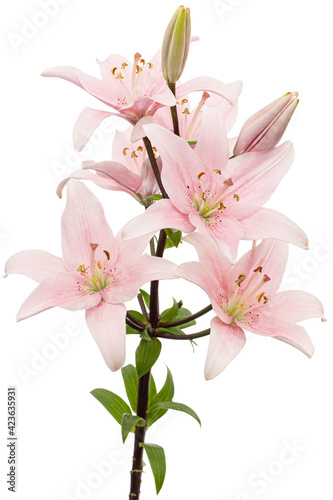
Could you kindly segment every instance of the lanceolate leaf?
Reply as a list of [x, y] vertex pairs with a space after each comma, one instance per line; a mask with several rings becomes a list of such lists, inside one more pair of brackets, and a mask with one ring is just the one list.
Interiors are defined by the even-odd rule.
[[142, 339], [136, 351], [136, 367], [137, 373], [139, 378], [148, 372], [155, 363], [160, 355], [161, 347], [161, 342], [156, 338], [152, 338], [150, 342]]
[[141, 289], [140, 288], [140, 292], [143, 298], [148, 309], [150, 308], [150, 296], [145, 290]]
[[157, 327], [157, 332], [160, 333], [168, 333], [176, 335], [185, 335], [183, 331], [178, 327], [170, 327], [166, 328], [160, 327], [158, 329]]
[[154, 477], [156, 489], [156, 494], [158, 494], [162, 487], [165, 478], [166, 470], [166, 463], [164, 449], [157, 445], [150, 443], [140, 443], [140, 446], [144, 448], [147, 454], [149, 461]]
[[123, 443], [124, 443], [129, 433], [133, 430], [134, 430], [135, 426], [142, 427], [145, 425], [145, 420], [142, 418], [138, 416], [125, 413], [124, 413], [122, 417], [121, 425], [122, 427], [122, 437]]
[[138, 387], [138, 376], [135, 368], [131, 363], [121, 369], [122, 376], [124, 381], [126, 391], [129, 402], [134, 413], [137, 413], [137, 409]]
[[161, 322], [166, 322], [173, 321], [176, 317], [179, 311], [179, 307], [178, 304], [174, 298], [173, 301], [173, 306], [170, 308], [162, 312], [161, 317]]
[[201, 427], [201, 422], [197, 414], [189, 407], [183, 404], [174, 402], [172, 401], [164, 401], [166, 402], [161, 402], [153, 404], [148, 410], [152, 412], [157, 409], [171, 409], [181, 411], [193, 417], [199, 424]]
[[[171, 401], [174, 395], [174, 385], [172, 375], [169, 369], [167, 367], [167, 375], [165, 383], [162, 388], [151, 401], [151, 406], [159, 402]], [[150, 412], [150, 407], [149, 405], [148, 414], [147, 426], [150, 426], [167, 412], [167, 409], [156, 409]]]
[[94, 389], [91, 393], [107, 410], [115, 419], [120, 425], [121, 423], [123, 414], [127, 413], [131, 414], [131, 410], [125, 401], [120, 397], [114, 393], [105, 389]]
[[182, 236], [182, 232], [178, 230], [179, 231], [174, 232], [170, 229], [165, 229], [165, 231], [168, 237], [169, 244], [165, 246], [167, 247], [165, 248], [170, 248], [173, 246], [178, 247], [181, 241]]
[[136, 330], [133, 328], [127, 325], [126, 326], [126, 334], [140, 334], [140, 331]]
[[149, 407], [151, 403], [157, 392], [156, 387], [156, 385], [152, 374], [151, 373], [150, 383], [149, 392], [148, 407]]

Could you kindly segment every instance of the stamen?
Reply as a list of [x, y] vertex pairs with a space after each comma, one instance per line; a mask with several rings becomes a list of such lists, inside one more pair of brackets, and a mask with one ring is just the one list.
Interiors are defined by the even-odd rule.
[[105, 250], [103, 250], [103, 251], [107, 258], [107, 260], [110, 260], [110, 255], [109, 251]]
[[111, 72], [115, 77], [115, 72], [117, 69], [117, 67], [113, 67], [111, 71]]
[[102, 269], [103, 268], [100, 262], [101, 261], [97, 261], [97, 265], [99, 269]]
[[207, 175], [206, 174], [205, 172], [200, 172], [197, 177], [198, 177], [199, 181], [200, 179], [203, 175]]
[[221, 169], [214, 169], [214, 170], [217, 174], [221, 175]]
[[256, 298], [259, 303], [260, 303], [262, 298], [265, 296], [265, 292], [263, 292], [259, 294]]
[[138, 158], [138, 155], [134, 152], [136, 151], [132, 151], [131, 156], [131, 158]]
[[185, 103], [188, 103], [188, 99], [184, 98], [183, 100], [182, 98], [181, 105], [187, 104]]
[[241, 283], [246, 279], [246, 275], [242, 274], [241, 273], [236, 281], [235, 279], [236, 284], [240, 287]]
[[123, 77], [121, 73], [119, 72], [116, 77], [116, 79], [123, 79]]
[[121, 69], [126, 69], [126, 65], [127, 66], [129, 65], [127, 63], [123, 62], [121, 67], [123, 68]]
[[124, 149], [123, 147], [122, 153], [125, 157], [126, 155], [126, 151], [130, 149], [126, 147]]
[[210, 95], [206, 92], [204, 92], [200, 101], [194, 113], [189, 127], [186, 134], [185, 139], [188, 140], [189, 140], [194, 126], [195, 122], [198, 117], [200, 112], [208, 97], [210, 97]]
[[260, 272], [261, 273], [263, 269], [263, 267], [262, 266], [258, 266], [253, 272], [257, 272], [255, 273]]
[[182, 114], [189, 115], [190, 115], [189, 109], [187, 108], [185, 108], [183, 112], [182, 113]]
[[143, 71], [141, 67], [138, 65], [136, 65], [136, 74], [138, 74]]
[[153, 65], [150, 61], [148, 64], [148, 68], [151, 69], [153, 68]]
[[137, 151], [142, 152], [143, 151], [143, 147], [141, 146], [140, 145], [137, 149]]
[[236, 199], [237, 202], [239, 202], [240, 198], [238, 194], [234, 194], [233, 196], [235, 200]]

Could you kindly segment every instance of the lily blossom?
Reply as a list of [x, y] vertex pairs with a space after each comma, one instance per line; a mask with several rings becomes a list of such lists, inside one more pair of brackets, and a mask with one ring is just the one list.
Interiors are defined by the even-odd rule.
[[[84, 109], [78, 118], [74, 128], [73, 136], [75, 148], [80, 151], [84, 148], [94, 131], [104, 119], [110, 116], [120, 116], [134, 125], [143, 117], [151, 116], [162, 106], [176, 106], [176, 99], [167, 84], [163, 76], [161, 66], [161, 50], [159, 50], [150, 62], [146, 62], [138, 51], [134, 56], [133, 65], [121, 55], [113, 54], [104, 61], [97, 60], [101, 73], [101, 79], [90, 76], [74, 67], [61, 66], [48, 69], [42, 72], [42, 76], [61, 78], [73, 83], [116, 111], [116, 113], [98, 110], [88, 107]], [[233, 94], [225, 84], [216, 79], [209, 77], [199, 77], [179, 86], [177, 90], [177, 99], [192, 91], [211, 91], [226, 99], [232, 104], [234, 100]]]
[[210, 236], [194, 233], [183, 238], [196, 248], [200, 262], [192, 262], [181, 264], [177, 269], [177, 275], [200, 286], [209, 296], [216, 316], [212, 319], [209, 345], [205, 365], [205, 377], [208, 381], [220, 374], [242, 349], [246, 341], [244, 330], [283, 341], [298, 349], [309, 357], [313, 355], [314, 349], [310, 338], [305, 329], [297, 322], [310, 318], [323, 318], [323, 306], [315, 296], [303, 291], [290, 291], [278, 292], [287, 261], [288, 244], [277, 240], [265, 240], [247, 253], [233, 266], [224, 258], [216, 244]]
[[280, 213], [262, 206], [269, 198], [291, 165], [293, 158], [293, 147], [289, 141], [269, 151], [250, 152], [229, 160], [229, 145], [224, 126], [223, 113], [218, 107], [204, 106], [202, 111], [201, 126], [196, 148], [192, 149], [188, 143], [160, 126], [152, 124], [142, 125], [161, 157], [163, 166], [161, 174], [163, 184], [169, 198], [156, 203], [143, 214], [130, 221], [123, 229], [123, 237], [128, 239], [161, 229], [171, 227], [189, 233], [196, 231], [214, 236], [228, 260], [236, 261], [239, 239], [253, 240], [267, 238], [276, 238], [307, 248], [308, 242], [306, 235], [295, 223]]
[[[130, 128], [122, 132], [117, 131], [114, 139], [113, 146], [112, 157], [115, 161], [89, 162], [83, 162], [82, 169], [74, 171], [71, 175], [60, 182], [57, 189], [57, 194], [61, 199], [63, 190], [69, 180], [74, 179], [88, 180], [105, 189], [127, 192], [135, 199], [146, 206], [150, 205], [152, 201], [145, 199], [149, 196], [160, 193], [160, 191], [150, 164], [145, 147], [142, 140], [131, 143], [131, 132], [132, 126]], [[157, 164], [161, 170], [161, 160], [157, 157]]]
[[102, 206], [95, 196], [81, 182], [72, 180], [69, 185], [66, 205], [61, 222], [63, 259], [41, 250], [30, 250], [22, 251], [10, 257], [6, 264], [5, 270], [6, 274], [16, 273], [26, 275], [40, 283], [22, 305], [17, 316], [18, 322], [55, 306], [71, 310], [86, 309], [86, 319], [88, 327], [100, 350], [106, 363], [112, 371], [120, 369], [125, 361], [126, 327], [125, 323], [126, 311], [124, 303], [134, 298], [143, 284], [152, 280], [176, 278], [175, 271], [176, 265], [167, 260], [142, 254], [148, 242], [147, 237], [129, 242], [122, 241], [120, 235], [114, 236], [106, 220]]

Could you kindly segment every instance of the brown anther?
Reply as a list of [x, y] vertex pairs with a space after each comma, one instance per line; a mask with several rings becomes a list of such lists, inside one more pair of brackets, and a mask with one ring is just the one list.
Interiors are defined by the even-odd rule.
[[236, 281], [235, 279], [236, 284], [240, 287], [241, 283], [246, 279], [246, 275], [242, 274], [241, 273]]
[[86, 273], [86, 269], [84, 264], [80, 267], [82, 267], [82, 272], [85, 273]]
[[130, 148], [125, 147], [124, 149], [123, 147], [122, 153], [125, 157], [126, 155], [126, 151]]
[[203, 175], [207, 175], [206, 174], [205, 172], [200, 172], [197, 177], [198, 177], [199, 181]]
[[205, 192], [202, 192], [199, 196], [200, 199], [204, 200]]
[[219, 202], [218, 206], [218, 210], [224, 210], [226, 208], [224, 204], [222, 203], [224, 202]]
[[256, 298], [259, 303], [260, 303], [262, 298], [265, 296], [265, 292], [263, 292], [259, 294]]
[[148, 68], [151, 69], [153, 68], [153, 65], [150, 61], [148, 64]]
[[214, 170], [217, 174], [221, 175], [221, 170], [219, 169], [214, 169]]
[[261, 273], [263, 269], [263, 267], [262, 266], [258, 266], [253, 272], [260, 272]]
[[123, 62], [121, 66], [123, 70], [124, 69], [127, 68], [125, 67], [129, 65], [127, 63]]
[[123, 79], [123, 77], [121, 73], [119, 72], [116, 77], [116, 79]]
[[143, 147], [141, 146], [140, 145], [137, 149], [137, 151], [142, 152], [143, 151]]
[[144, 65], [145, 65], [145, 59], [141, 58], [139, 62]]
[[184, 98], [183, 100], [182, 98], [181, 105], [187, 104], [185, 103], [188, 103], [188, 99]]
[[80, 265], [77, 270], [78, 272], [83, 273], [82, 265]]
[[136, 73], [138, 74], [143, 71], [141, 67], [138, 65], [136, 65]]
[[99, 269], [102, 269], [102, 266], [100, 262], [98, 261], [97, 260], [97, 265]]
[[113, 67], [111, 71], [111, 72], [115, 77], [115, 72], [117, 69], [117, 67]]
[[186, 107], [182, 113], [183, 114], [191, 115], [190, 114], [189, 109], [187, 108]]
[[265, 294], [264, 299], [264, 303], [265, 305], [268, 301], [269, 300], [267, 296]]
[[239, 202], [240, 198], [238, 194], [234, 194], [233, 196], [235, 200], [236, 199], [237, 202]]
[[138, 155], [134, 152], [136, 151], [132, 151], [131, 156], [131, 158], [138, 158]]
[[107, 260], [110, 260], [110, 255], [109, 251], [105, 250], [103, 250], [103, 251], [107, 258]]

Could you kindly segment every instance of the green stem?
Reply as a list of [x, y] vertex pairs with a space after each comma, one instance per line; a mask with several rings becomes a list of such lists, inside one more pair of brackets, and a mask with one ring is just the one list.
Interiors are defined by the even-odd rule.
[[[177, 105], [170, 107], [172, 120], [173, 124], [174, 132], [175, 135], [180, 136], [180, 132], [179, 125], [177, 110]], [[168, 83], [168, 85], [173, 94], [176, 96], [176, 84], [174, 83]]]
[[157, 163], [151, 143], [147, 136], [142, 139], [146, 148], [147, 152], [150, 162], [152, 168], [157, 182], [162, 194], [163, 198], [169, 198], [166, 192], [162, 183], [160, 172]]

